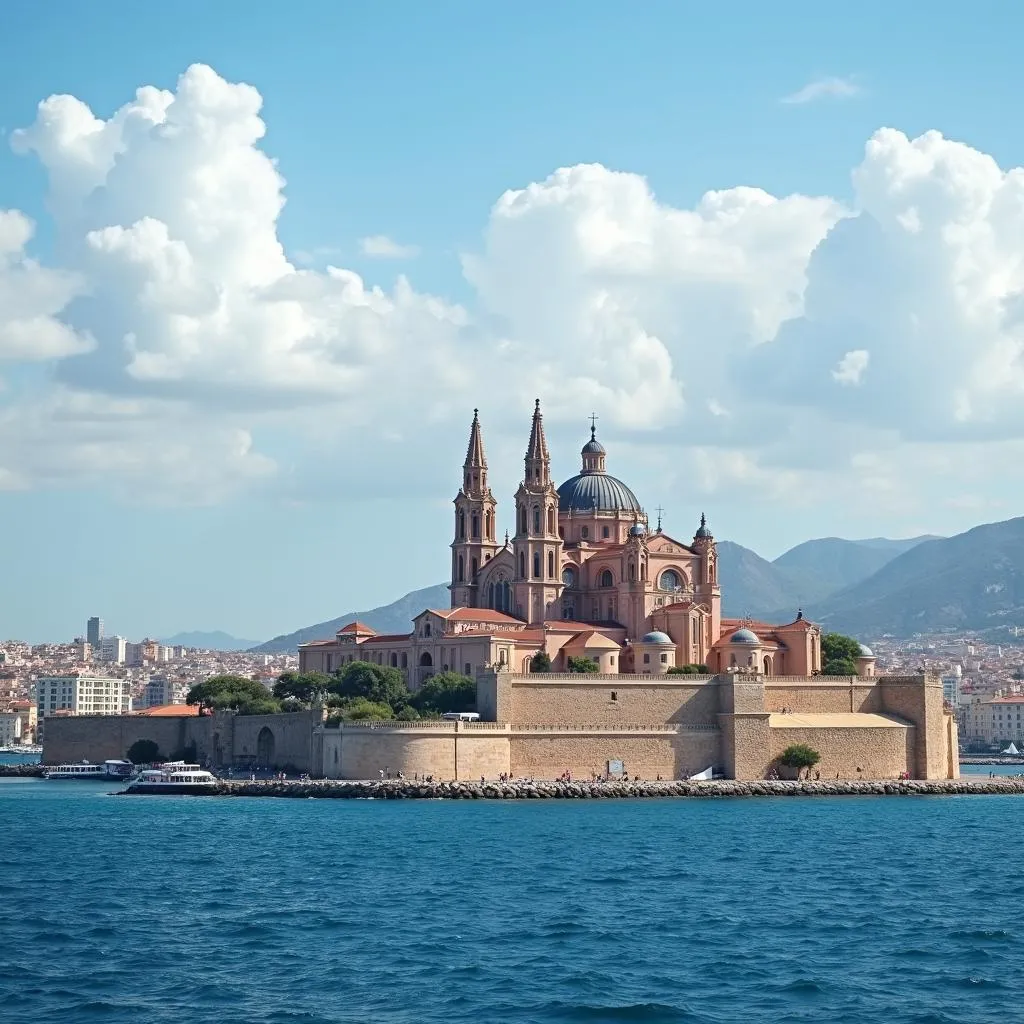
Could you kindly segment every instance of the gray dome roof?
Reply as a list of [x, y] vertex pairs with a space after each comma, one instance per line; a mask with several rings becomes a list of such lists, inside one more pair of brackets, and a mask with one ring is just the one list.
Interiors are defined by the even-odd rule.
[[859, 644], [859, 653], [860, 657], [865, 658], [873, 658], [875, 657], [871, 648], [863, 644]]
[[581, 454], [606, 454], [605, 448], [593, 437], [586, 443], [581, 450]]
[[665, 633], [661, 631], [651, 631], [644, 635], [639, 642], [642, 644], [651, 644], [675, 646], [674, 641]]
[[646, 529], [641, 523], [636, 523], [629, 529], [629, 536], [640, 537], [646, 535]]
[[585, 512], [596, 509], [600, 511], [641, 511], [641, 506], [633, 493], [623, 482], [608, 474], [600, 472], [584, 472], [567, 480], [558, 488], [560, 512], [574, 511]]
[[759, 645], [760, 641], [756, 634], [750, 629], [743, 627], [734, 632], [730, 639], [730, 643], [742, 644]]

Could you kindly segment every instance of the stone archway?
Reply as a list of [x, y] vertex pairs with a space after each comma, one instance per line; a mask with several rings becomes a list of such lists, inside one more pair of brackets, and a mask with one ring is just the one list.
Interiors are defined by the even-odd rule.
[[265, 725], [258, 734], [257, 739], [257, 761], [260, 766], [267, 767], [272, 767], [274, 763], [274, 759], [276, 742], [273, 731]]

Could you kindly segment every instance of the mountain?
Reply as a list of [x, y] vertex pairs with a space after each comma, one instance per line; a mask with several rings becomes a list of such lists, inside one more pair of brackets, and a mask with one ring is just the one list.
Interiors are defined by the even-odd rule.
[[204, 632], [200, 631], [178, 633], [159, 642], [168, 646], [180, 646], [219, 651], [244, 651], [253, 647], [256, 642], [234, 637], [222, 631]]
[[830, 537], [805, 542], [780, 555], [772, 564], [786, 573], [797, 583], [800, 590], [799, 598], [801, 603], [812, 603], [871, 576], [898, 555], [932, 537], [921, 537], [905, 540], [893, 540], [878, 538], [857, 541]]
[[717, 546], [719, 561], [719, 579], [722, 590], [723, 614], [728, 617], [744, 617], [759, 618], [768, 610], [791, 605], [790, 618], [794, 618], [799, 604], [799, 581], [795, 575], [758, 555], [753, 551], [731, 541], [718, 541]]
[[254, 653], [294, 652], [299, 644], [314, 640], [331, 638], [341, 626], [356, 620], [370, 626], [379, 633], [396, 634], [410, 632], [412, 618], [427, 608], [447, 608], [450, 604], [450, 593], [446, 582], [409, 593], [393, 603], [366, 611], [349, 612], [334, 619], [303, 628], [289, 634], [278, 636], [267, 642], [252, 648]]
[[945, 629], [978, 630], [1008, 624], [1024, 624], [1024, 517], [983, 525], [953, 537], [927, 540], [896, 556], [867, 578], [812, 604], [806, 609], [808, 616], [829, 628], [868, 638], [886, 633], [902, 636]]

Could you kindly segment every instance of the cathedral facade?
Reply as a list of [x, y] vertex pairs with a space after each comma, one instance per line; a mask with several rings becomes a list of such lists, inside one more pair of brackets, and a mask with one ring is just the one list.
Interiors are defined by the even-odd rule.
[[402, 669], [413, 690], [438, 670], [473, 674], [489, 668], [528, 673], [533, 655], [546, 651], [555, 671], [566, 671], [570, 657], [589, 657], [603, 673], [665, 674], [681, 666], [703, 666], [706, 671], [809, 676], [821, 670], [820, 630], [798, 613], [792, 622], [779, 625], [722, 618], [716, 543], [703, 515], [691, 540], [682, 542], [663, 530], [660, 515], [654, 528], [633, 490], [607, 470], [607, 451], [597, 438], [594, 422], [580, 453], [580, 471], [556, 487], [538, 399], [533, 411], [522, 479], [514, 495], [514, 531], [498, 541], [498, 502], [491, 488], [480, 420], [475, 409], [454, 510], [449, 609], [424, 609], [408, 634], [380, 636], [362, 623], [349, 623], [333, 638], [300, 646], [300, 668], [330, 672], [353, 660], [365, 660]]

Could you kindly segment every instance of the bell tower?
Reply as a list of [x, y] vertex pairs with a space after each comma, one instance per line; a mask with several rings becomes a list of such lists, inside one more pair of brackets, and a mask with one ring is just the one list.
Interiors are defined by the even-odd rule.
[[454, 539], [452, 543], [451, 607], [478, 607], [477, 581], [480, 570], [501, 548], [496, 541], [496, 500], [492, 494], [487, 481], [487, 467], [478, 415], [478, 410], [474, 409], [466, 458], [464, 463], [462, 485], [454, 501], [455, 509]]
[[691, 546], [692, 550], [700, 556], [699, 574], [694, 581], [695, 599], [707, 605], [711, 613], [711, 634], [708, 647], [718, 641], [721, 629], [721, 591], [717, 571], [717, 549], [713, 535], [707, 524], [705, 516], [702, 512], [700, 523]]
[[551, 479], [549, 454], [544, 433], [540, 402], [536, 399], [529, 443], [525, 457], [525, 476], [516, 494], [516, 530], [513, 542], [515, 573], [513, 586], [515, 614], [528, 622], [538, 623], [549, 617], [558, 617], [563, 586], [561, 576], [562, 541], [558, 529], [558, 493]]

